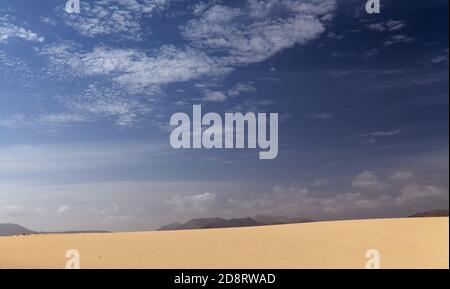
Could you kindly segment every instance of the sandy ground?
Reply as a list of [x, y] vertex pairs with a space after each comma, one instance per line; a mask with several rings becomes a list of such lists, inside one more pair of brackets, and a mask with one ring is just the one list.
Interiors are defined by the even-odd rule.
[[365, 255], [367, 250], [374, 249], [379, 250], [381, 268], [449, 268], [449, 218], [424, 218], [422, 219], [394, 219], [328, 222], [245, 228], [158, 232], [94, 234], [60, 235], [44, 235], [9, 237], [0, 238], [0, 268], [64, 268], [66, 261], [65, 254], [68, 249], [77, 249], [81, 254], [81, 268], [277, 268], [364, 268], [368, 259]]

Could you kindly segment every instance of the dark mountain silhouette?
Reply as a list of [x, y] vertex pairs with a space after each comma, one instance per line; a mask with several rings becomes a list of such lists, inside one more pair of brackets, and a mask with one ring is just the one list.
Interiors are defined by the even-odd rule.
[[242, 227], [261, 226], [267, 225], [290, 224], [297, 223], [312, 222], [312, 220], [302, 218], [274, 217], [262, 215], [252, 218], [235, 218], [231, 219], [215, 218], [207, 218], [193, 219], [183, 224], [178, 223], [174, 223], [160, 227], [158, 231], [177, 230], [201, 229], [222, 228]]
[[248, 217], [249, 218], [236, 219], [232, 219], [228, 220], [224, 219], [216, 219], [216, 221], [203, 226], [204, 229], [211, 228], [219, 228], [240, 227], [246, 227], [257, 226], [261, 226], [265, 225], [265, 224]]
[[19, 235], [40, 234], [77, 234], [98, 233], [110, 233], [107, 231], [94, 231], [96, 230], [88, 231], [72, 231], [50, 232], [38, 232], [29, 230], [26, 228], [16, 224], [0, 224], [0, 236], [14, 236]]
[[292, 218], [281, 216], [277, 216], [259, 215], [252, 218], [256, 220], [256, 221], [264, 223], [268, 225], [286, 224], [305, 223], [309, 222], [313, 222], [313, 220], [305, 218]]
[[449, 210], [432, 210], [434, 211], [430, 211], [418, 213], [414, 215], [410, 216], [410, 218], [430, 217], [448, 217], [449, 215]]
[[36, 233], [23, 227], [15, 224], [0, 224], [0, 236], [4, 236], [23, 235], [33, 234]]
[[193, 219], [183, 224], [175, 223], [164, 226], [159, 229], [160, 231], [169, 230], [179, 230], [200, 229], [220, 228], [237, 227], [260, 226], [266, 224], [258, 222], [252, 218], [232, 219], [229, 220], [221, 218], [200, 218], [198, 219]]
[[159, 229], [157, 230], [162, 231], [176, 230], [181, 226], [183, 225], [179, 223], [178, 223], [174, 223], [166, 225], [165, 225], [159, 228]]

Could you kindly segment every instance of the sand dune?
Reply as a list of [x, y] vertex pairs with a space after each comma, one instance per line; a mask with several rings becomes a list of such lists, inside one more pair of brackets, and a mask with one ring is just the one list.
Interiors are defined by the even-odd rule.
[[449, 218], [427, 218], [425, 219], [393, 219], [327, 222], [245, 228], [158, 232], [93, 234], [59, 235], [43, 235], [8, 237], [0, 237], [0, 268], [64, 268], [66, 260], [65, 254], [68, 249], [77, 249], [81, 253], [81, 268], [324, 268], [364, 268], [367, 261], [365, 254], [368, 249], [376, 249], [381, 253], [381, 268], [449, 268]]

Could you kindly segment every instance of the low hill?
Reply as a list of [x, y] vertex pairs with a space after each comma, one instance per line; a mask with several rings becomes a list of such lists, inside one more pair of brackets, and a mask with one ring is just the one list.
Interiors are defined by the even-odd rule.
[[204, 229], [219, 228], [242, 227], [261, 226], [266, 224], [257, 221], [251, 218], [232, 219], [214, 218], [200, 218], [196, 219], [193, 219], [183, 224], [177, 223], [170, 224], [159, 228], [159, 231], [176, 230], [181, 230]]
[[448, 217], [449, 215], [449, 210], [432, 210], [434, 211], [430, 211], [418, 213], [414, 215], [410, 216], [411, 218], [428, 217]]
[[36, 233], [32, 231], [27, 229], [26, 228], [16, 224], [0, 224], [0, 236], [5, 236], [20, 235], [24, 235], [33, 234]]
[[183, 224], [178, 223], [174, 223], [160, 227], [158, 231], [179, 230], [203, 229], [220, 228], [245, 227], [261, 226], [270, 225], [289, 224], [311, 222], [313, 221], [308, 219], [302, 218], [291, 218], [279, 216], [278, 217], [274, 217], [263, 215], [252, 218], [249, 217], [245, 218], [235, 218], [231, 219], [215, 218], [205, 218], [193, 219]]
[[313, 220], [305, 218], [292, 218], [281, 216], [276, 216], [260, 215], [253, 218], [254, 219], [259, 222], [260, 222], [264, 223], [268, 225], [287, 224], [304, 223], [313, 222]]

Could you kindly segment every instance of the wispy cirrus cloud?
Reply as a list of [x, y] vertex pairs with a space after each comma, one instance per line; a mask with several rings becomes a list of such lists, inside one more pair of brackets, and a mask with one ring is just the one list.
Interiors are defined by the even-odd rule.
[[409, 37], [405, 35], [399, 34], [398, 34], [390, 36], [388, 39], [386, 39], [383, 44], [384, 47], [388, 47], [394, 45], [394, 44], [409, 43], [410, 43], [416, 40], [415, 39], [414, 37]]
[[390, 20], [376, 23], [372, 23], [367, 26], [367, 28], [374, 31], [383, 32], [389, 32], [398, 31], [402, 29], [407, 26], [406, 22], [405, 21], [397, 20]]
[[256, 92], [256, 89], [252, 84], [248, 83], [238, 83], [233, 87], [227, 90], [217, 90], [205, 89], [204, 93], [205, 95], [202, 99], [203, 101], [208, 102], [225, 102], [227, 99], [237, 97], [243, 94], [250, 94]]
[[35, 42], [44, 42], [45, 38], [30, 30], [20, 26], [11, 23], [11, 17], [5, 16], [0, 16], [0, 43], [6, 43], [14, 39], [18, 39], [26, 41]]
[[317, 120], [325, 120], [330, 119], [334, 117], [334, 115], [330, 113], [311, 113], [303, 115], [304, 118], [312, 119]]
[[0, 118], [0, 127], [7, 128], [14, 128], [23, 127], [23, 126], [26, 121], [27, 125], [29, 123], [26, 119], [26, 116], [22, 114], [16, 114], [6, 117]]
[[[197, 17], [189, 21], [182, 29], [182, 33], [186, 40], [187, 46], [182, 48], [172, 45], [164, 45], [151, 52], [137, 49], [113, 48], [105, 46], [99, 46], [90, 51], [82, 51], [72, 43], [63, 42], [48, 46], [40, 52], [48, 55], [53, 64], [68, 66], [80, 75], [91, 76], [104, 75], [111, 76], [118, 83], [133, 89], [139, 89], [225, 74], [238, 65], [263, 61], [281, 51], [297, 44], [304, 44], [320, 35], [325, 29], [325, 23], [321, 17], [334, 11], [335, 0], [309, 1], [300, 2], [289, 0], [278, 1], [268, 0], [263, 1], [247, 0], [240, 9], [222, 5], [212, 5], [202, 9], [197, 8], [194, 13]], [[142, 9], [142, 3], [135, 1], [113, 0], [102, 0], [102, 5], [111, 2], [127, 3], [125, 10]], [[168, 1], [149, 1], [144, 2], [152, 7], [149, 12]], [[215, 51], [223, 51], [225, 55], [218, 55]]]
[[105, 76], [110, 77], [115, 83], [135, 92], [140, 92], [144, 90], [179, 82], [194, 80], [203, 77], [211, 77], [229, 72], [231, 68], [219, 65], [216, 60], [201, 51], [189, 48], [181, 49], [171, 45], [163, 46], [156, 51], [150, 53], [136, 49], [121, 49], [106, 47], [96, 47], [91, 51], [85, 52], [78, 50], [74, 46], [69, 43], [59, 43], [57, 44], [48, 46], [40, 52], [48, 56], [50, 61], [55, 65], [59, 65], [58, 69], [63, 68], [80, 76], [88, 77]]
[[170, 0], [98, 0], [90, 2], [85, 0], [81, 6], [82, 13], [78, 14], [64, 14], [66, 24], [72, 27], [82, 35], [88, 37], [93, 38], [97, 36], [106, 35], [112, 36], [120, 39], [137, 40], [141, 40], [144, 32], [142, 25], [144, 19], [150, 17], [155, 13], [162, 10], [168, 6]]
[[220, 91], [208, 91], [210, 90], [206, 91], [205, 95], [202, 99], [203, 101], [208, 102], [224, 102], [226, 101], [228, 97], [224, 92]]
[[374, 172], [369, 171], [365, 171], [355, 176], [352, 181], [352, 187], [357, 188], [355, 189], [372, 190], [379, 190], [385, 187], [385, 184], [381, 181], [380, 181], [378, 177]]
[[97, 47], [90, 51], [84, 51], [76, 44], [69, 42], [62, 42], [46, 46], [39, 53], [46, 56], [50, 62], [47, 68], [47, 73], [63, 79], [68, 78], [78, 78], [95, 79], [94, 83], [74, 95], [74, 91], [69, 92], [63, 101], [70, 109], [114, 119], [119, 126], [131, 126], [137, 122], [142, 115], [151, 111], [154, 100], [158, 98], [159, 93], [163, 87], [171, 84], [223, 75], [229, 72], [231, 68], [218, 65], [215, 59], [198, 50], [190, 48], [182, 49], [172, 46], [164, 46], [156, 51], [148, 52], [136, 49], [118, 49], [106, 47]]
[[360, 137], [383, 137], [394, 136], [398, 135], [403, 131], [399, 129], [392, 129], [394, 130], [382, 131], [378, 131], [361, 134]]
[[222, 61], [231, 65], [238, 65], [261, 62], [271, 57], [284, 49], [290, 48], [297, 44], [304, 44], [318, 37], [325, 29], [326, 16], [334, 12], [335, 6], [335, 0], [310, 1], [274, 0], [249, 0], [240, 8], [231, 7], [218, 4], [197, 6], [193, 13], [198, 17], [189, 21], [183, 28], [183, 36], [196, 47], [223, 53]]
[[443, 63], [448, 65], [449, 61], [449, 51], [447, 47], [443, 53], [433, 56], [430, 61], [433, 64], [439, 64]]
[[368, 50], [363, 53], [363, 58], [369, 58], [375, 56], [380, 53], [379, 49], [375, 48], [373, 48]]
[[42, 113], [44, 114], [33, 115], [19, 114], [15, 114], [8, 116], [4, 117], [0, 117], [0, 128], [5, 128], [9, 129], [29, 127], [35, 127], [42, 126], [50, 128], [54, 128], [66, 125], [85, 122], [90, 119], [86, 116], [81, 114], [65, 113]]
[[390, 176], [390, 179], [396, 181], [405, 181], [410, 179], [415, 175], [411, 172], [409, 171], [405, 171], [399, 170], [401, 171], [397, 171]]
[[425, 201], [431, 199], [437, 199], [448, 200], [448, 189], [432, 185], [420, 185], [412, 183], [405, 186], [402, 190], [399, 196], [395, 197], [395, 203], [399, 205], [407, 205], [412, 203], [416, 203], [421, 201]]
[[391, 129], [393, 130], [381, 131], [376, 131], [365, 133], [359, 135], [360, 138], [364, 138], [366, 139], [366, 143], [371, 144], [373, 144], [377, 142], [378, 138], [391, 137], [399, 135], [405, 130], [401, 129]]
[[115, 85], [105, 85], [99, 82], [97, 82], [90, 85], [86, 88], [76, 93], [76, 95], [72, 94], [65, 95], [62, 99], [63, 104], [73, 111], [82, 114], [91, 116], [92, 119], [99, 118], [105, 118], [114, 121], [116, 125], [123, 127], [130, 127], [139, 122], [140, 118], [152, 110], [150, 104], [153, 100], [131, 93], [127, 90]]
[[[134, 46], [130, 49], [128, 45], [118, 47], [104, 44], [91, 48], [86, 48], [83, 44], [69, 41], [59, 41], [38, 49], [39, 55], [46, 57], [49, 63], [45, 70], [48, 76], [61, 80], [84, 79], [96, 82], [100, 80], [101, 84], [88, 87], [78, 92], [71, 91], [71, 96], [66, 96], [64, 102], [71, 108], [86, 113], [113, 118], [120, 126], [130, 126], [139, 121], [140, 117], [152, 109], [152, 103], [166, 86], [189, 81], [203, 81], [225, 76], [240, 66], [264, 61], [282, 51], [297, 45], [303, 45], [316, 38], [325, 31], [325, 27], [336, 7], [334, 0], [309, 0], [305, 1], [283, 0], [248, 0], [232, 7], [225, 3], [221, 4], [200, 2], [192, 11], [193, 18], [179, 28], [184, 41], [175, 45], [166, 44], [155, 49], [149, 50]], [[168, 6], [170, 0], [100, 0], [93, 3], [86, 3], [81, 14], [64, 16], [67, 22], [84, 36], [93, 37], [100, 35], [116, 36], [122, 40], [130, 38], [138, 41], [143, 32], [144, 18], [150, 17]], [[224, 102], [241, 94], [254, 92], [256, 88], [244, 83], [224, 91], [205, 88], [203, 102]]]
[[212, 204], [217, 201], [217, 197], [215, 193], [206, 193], [202, 194], [199, 194], [187, 196], [178, 194], [170, 198], [166, 203], [168, 205], [174, 210], [178, 212], [192, 211], [196, 213], [202, 212], [206, 212], [210, 209]]

